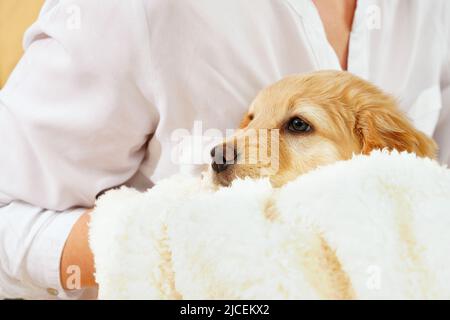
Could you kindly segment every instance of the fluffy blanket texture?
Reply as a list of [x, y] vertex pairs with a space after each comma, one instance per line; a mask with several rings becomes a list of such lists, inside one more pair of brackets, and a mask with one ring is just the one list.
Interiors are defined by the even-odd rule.
[[91, 229], [91, 245], [95, 255], [97, 273], [96, 277], [100, 287], [99, 297], [105, 299], [341, 299], [380, 299], [450, 298], [450, 170], [430, 160], [417, 158], [414, 154], [375, 152], [368, 156], [356, 156], [351, 160], [320, 168], [303, 176], [279, 189], [273, 189], [267, 180], [238, 180], [229, 188], [212, 191], [198, 179], [178, 176], [163, 181], [144, 194], [128, 188], [110, 191], [99, 200], [92, 216]]

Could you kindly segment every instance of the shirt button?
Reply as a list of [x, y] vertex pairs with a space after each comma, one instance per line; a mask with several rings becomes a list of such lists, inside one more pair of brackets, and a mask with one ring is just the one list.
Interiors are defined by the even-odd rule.
[[48, 288], [47, 291], [47, 293], [53, 296], [57, 296], [59, 294], [58, 290], [57, 290], [53, 288]]

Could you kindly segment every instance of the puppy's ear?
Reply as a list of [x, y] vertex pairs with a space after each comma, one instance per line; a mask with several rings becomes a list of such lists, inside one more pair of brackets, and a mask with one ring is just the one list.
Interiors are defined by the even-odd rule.
[[415, 153], [421, 157], [435, 158], [437, 151], [437, 145], [434, 140], [430, 138], [415, 128], [403, 114], [397, 109], [395, 105], [387, 106], [371, 106], [363, 108], [357, 113], [355, 131], [360, 140], [363, 154], [368, 154], [375, 149], [382, 149], [386, 148], [390, 150], [406, 151]]
[[247, 113], [241, 121], [240, 126], [239, 124], [239, 129], [243, 129], [247, 127], [249, 123], [253, 120], [253, 115], [249, 113]]

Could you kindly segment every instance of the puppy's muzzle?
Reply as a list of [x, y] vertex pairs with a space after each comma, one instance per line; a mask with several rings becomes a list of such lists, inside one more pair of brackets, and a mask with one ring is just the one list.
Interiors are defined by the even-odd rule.
[[221, 144], [214, 147], [211, 151], [212, 162], [211, 166], [215, 173], [219, 173], [224, 171], [232, 165], [235, 164], [238, 158], [238, 154], [235, 147], [230, 147], [225, 144]]

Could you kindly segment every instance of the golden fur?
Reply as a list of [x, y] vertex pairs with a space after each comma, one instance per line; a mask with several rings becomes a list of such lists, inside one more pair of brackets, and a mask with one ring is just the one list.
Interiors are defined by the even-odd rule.
[[[268, 176], [274, 186], [280, 186], [312, 169], [341, 160], [350, 159], [353, 154], [367, 154], [376, 149], [384, 149], [413, 152], [422, 157], [434, 158], [437, 151], [436, 143], [413, 126], [398, 108], [395, 100], [370, 83], [347, 72], [333, 71], [322, 71], [304, 75], [289, 76], [261, 91], [253, 102], [238, 131], [220, 147], [229, 150], [231, 146], [237, 153], [236, 163], [228, 165], [225, 171], [213, 172], [214, 182], [227, 186], [235, 178]], [[311, 132], [300, 133], [289, 131], [287, 124], [296, 116], [311, 125]], [[263, 160], [260, 156], [262, 148], [267, 157]], [[271, 134], [275, 134], [275, 141], [270, 141]]]

